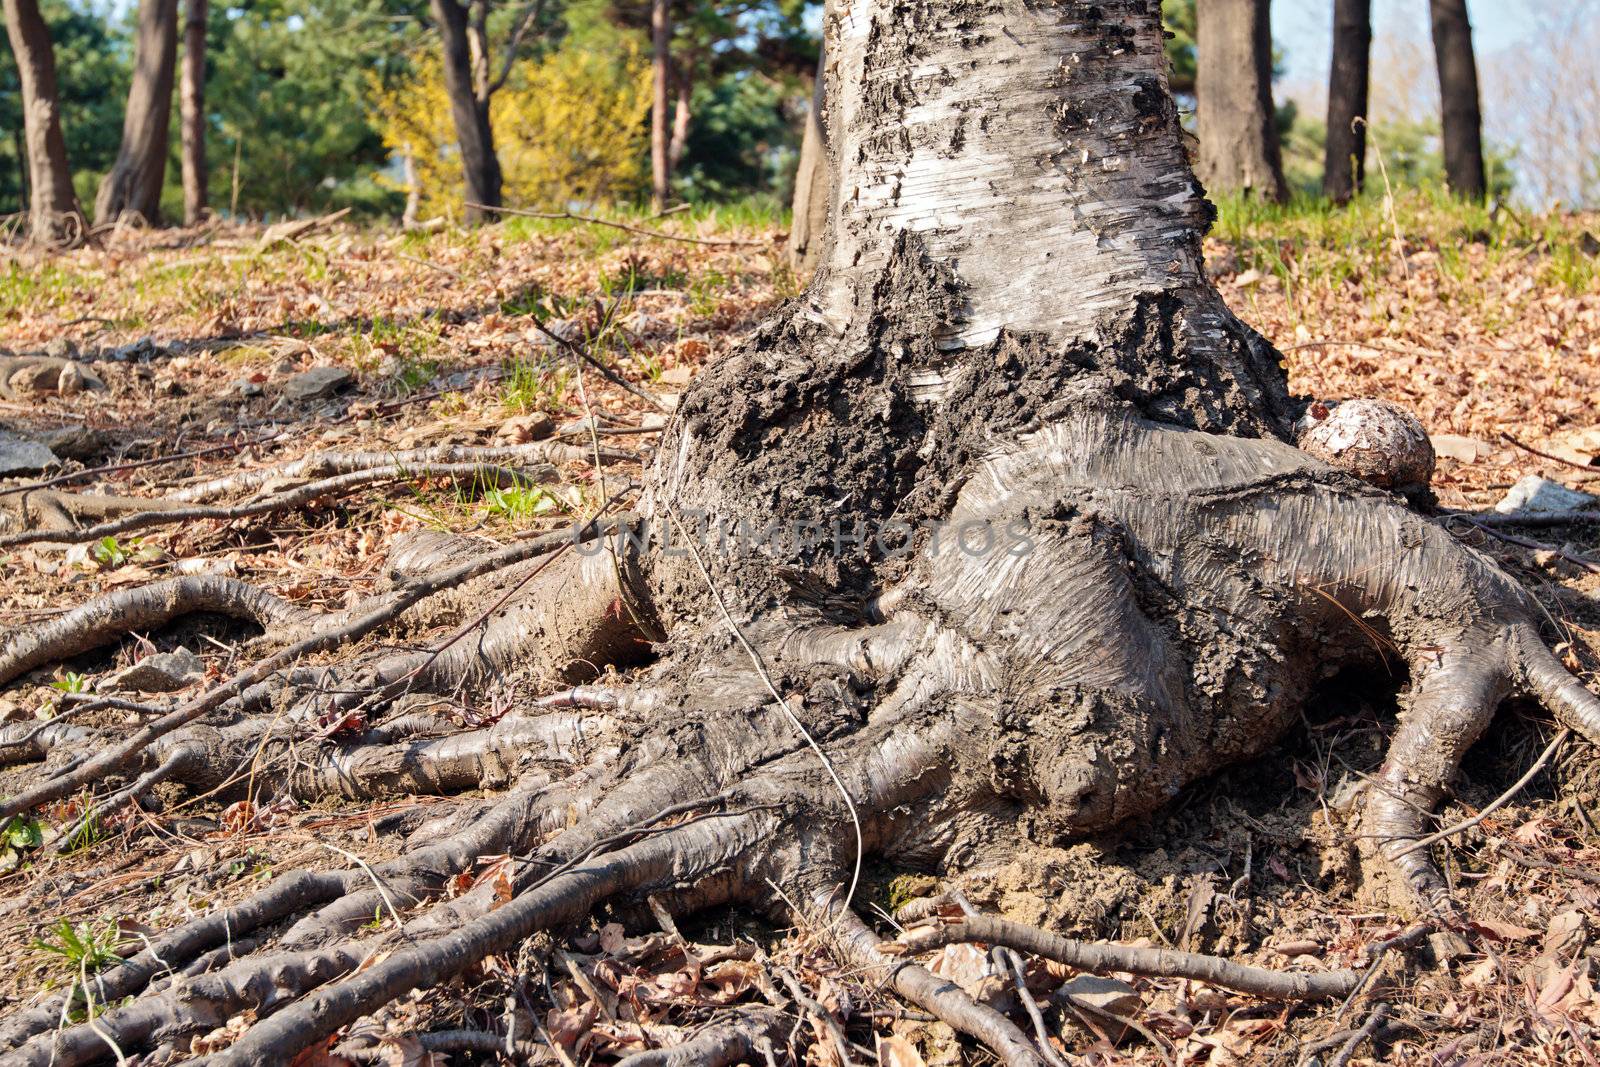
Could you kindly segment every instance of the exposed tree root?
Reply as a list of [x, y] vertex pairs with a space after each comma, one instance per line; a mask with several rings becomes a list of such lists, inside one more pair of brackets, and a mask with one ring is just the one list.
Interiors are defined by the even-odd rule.
[[2, 536], [30, 536], [36, 534], [69, 534], [83, 527], [84, 521], [97, 522], [132, 512], [150, 513], [181, 508], [180, 504], [164, 500], [109, 494], [77, 494], [53, 490], [33, 490], [17, 494], [6, 500], [4, 510], [0, 512], [0, 528], [23, 527], [23, 534], [7, 534]]
[[[315, 453], [291, 462], [227, 475], [185, 486], [165, 496], [166, 501], [189, 503], [208, 503], [223, 497], [280, 483], [289, 484], [304, 480], [320, 480], [341, 474], [386, 468], [404, 469], [444, 465], [484, 465], [513, 466], [526, 470], [594, 460], [592, 450], [547, 440], [514, 446], [492, 447], [449, 446], [382, 452], [351, 453], [328, 451]], [[634, 458], [627, 452], [607, 451], [600, 456], [604, 461], [613, 462]]]
[[618, 1067], [732, 1067], [735, 1063], [761, 1063], [764, 1048], [777, 1045], [788, 1023], [781, 1013], [769, 1009], [751, 1008], [728, 1013], [726, 1018], [710, 1024], [688, 1041], [676, 1047], [642, 1051], [619, 1060]]
[[[563, 532], [530, 539], [433, 575], [409, 581], [348, 622], [312, 634], [179, 706], [160, 718], [139, 728], [131, 736], [91, 757], [69, 773], [62, 774], [0, 804], [0, 819], [58, 800], [146, 758], [152, 742], [224, 706], [283, 667], [308, 654], [359, 638], [396, 619], [401, 613], [430, 595], [480, 575], [571, 544], [572, 534]], [[596, 523], [593, 532], [598, 533], [606, 527]]]
[[[495, 485], [525, 481], [544, 483], [559, 480], [558, 465], [576, 462], [614, 463], [636, 458], [629, 452], [543, 441], [511, 446], [446, 446], [385, 452], [318, 452], [291, 462], [200, 481], [156, 498], [59, 491], [48, 487], [60, 478], [33, 488], [17, 487], [0, 492], [0, 502], [23, 530], [0, 536], [0, 547], [41, 542], [80, 543], [170, 523], [198, 520], [226, 521], [300, 507], [311, 501], [387, 481], [424, 477], [446, 478]], [[232, 505], [208, 506], [228, 495], [266, 489], [265, 497]]]
[[338, 1047], [333, 1054], [342, 1058], [387, 1065], [392, 1063], [395, 1051], [404, 1052], [411, 1044], [425, 1052], [471, 1052], [489, 1055], [500, 1055], [520, 1064], [552, 1062], [556, 1058], [549, 1049], [530, 1041], [510, 1040], [501, 1035], [485, 1031], [461, 1030], [445, 1030], [416, 1035], [403, 1041], [389, 1042], [365, 1048], [346, 1045]]
[[[93, 1021], [45, 1034], [14, 1049], [5, 1058], [17, 1067], [77, 1067], [105, 1058], [114, 1047], [127, 1052], [169, 1043], [187, 1047], [187, 1037], [217, 1029], [243, 1010], [267, 1011], [352, 972], [371, 954], [369, 946], [345, 942], [320, 949], [247, 957], [215, 971], [194, 976], [182, 975], [123, 1008], [98, 1005]], [[269, 1050], [253, 1063], [274, 1063], [277, 1057]]]
[[0, 548], [41, 542], [66, 543], [87, 543], [158, 526], [197, 521], [228, 521], [298, 508], [318, 499], [342, 494], [377, 483], [422, 478], [449, 479], [485, 487], [536, 484], [553, 480], [557, 475], [553, 466], [526, 470], [465, 462], [461, 464], [389, 465], [357, 470], [312, 482], [250, 502], [228, 506], [180, 506], [164, 500], [151, 510], [148, 501], [119, 498], [119, 503], [143, 509], [89, 527], [34, 530], [0, 536]]
[[56, 617], [12, 632], [0, 649], [0, 685], [42, 665], [65, 659], [135, 632], [157, 628], [189, 614], [211, 612], [251, 621], [263, 628], [303, 623], [317, 616], [318, 612], [293, 605], [241, 580], [217, 576], [183, 576], [110, 593]]
[[[266, 925], [349, 891], [361, 872], [322, 872], [296, 871], [276, 878], [272, 884], [245, 902], [193, 920], [168, 933], [155, 937], [143, 951], [92, 979], [86, 994], [99, 1005], [113, 1004], [143, 991], [151, 982], [175, 969], [181, 970]], [[63, 993], [53, 995], [31, 1009], [0, 1021], [0, 1049], [11, 1049], [58, 1026], [69, 1007], [80, 1007], [86, 991], [76, 984]]]
[[1008, 1067], [1048, 1067], [1044, 1059], [1019, 1027], [997, 1011], [975, 1001], [952, 982], [936, 976], [918, 964], [892, 957], [882, 952], [878, 935], [851, 911], [835, 909], [827, 899], [818, 901], [825, 909], [821, 927], [856, 964], [883, 977], [903, 997], [927, 1010], [949, 1026], [982, 1042]]
[[82, 362], [67, 358], [35, 354], [19, 355], [0, 355], [0, 398], [11, 400], [25, 400], [41, 393], [65, 396], [81, 392], [86, 389], [101, 390], [106, 387]]
[[[284, 1048], [301, 1048], [413, 988], [453, 976], [490, 953], [502, 951], [533, 932], [586, 917], [597, 902], [616, 893], [668, 880], [688, 880], [739, 858], [760, 831], [748, 816], [735, 816], [726, 821], [700, 822], [609, 854], [529, 888], [504, 905], [446, 935], [402, 947], [338, 985], [318, 990], [253, 1027], [235, 1044], [212, 1059], [215, 1067], [257, 1065]], [[103, 1028], [115, 1023], [114, 1014], [101, 1018]]]
[[[401, 858], [361, 870], [308, 876], [292, 906], [277, 884], [227, 919], [228, 938], [259, 937], [269, 923], [296, 917], [263, 951], [228, 960], [216, 924], [179, 931], [155, 947], [168, 968], [198, 972], [166, 984], [164, 967], [143, 955], [90, 985], [96, 1004], [135, 998], [61, 1034], [56, 1063], [89, 1062], [107, 1052], [106, 1036], [125, 1049], [176, 1046], [248, 1007], [261, 1019], [214, 1063], [242, 1063], [325, 1039], [409, 989], [442, 981], [529, 935], [585, 917], [599, 901], [657, 899], [679, 909], [735, 898], [776, 905], [760, 886], [802, 883], [826, 911], [813, 925], [861, 967], [1013, 1065], [1049, 1062], [1018, 1025], [883, 946], [821, 873], [848, 869], [854, 849], [839, 791], [753, 671], [740, 641], [714, 625], [669, 651], [635, 686], [574, 685], [488, 728], [440, 737], [423, 736], [437, 721], [412, 715], [345, 738], [307, 739], [308, 717], [202, 725], [192, 700], [182, 730], [146, 731], [136, 758], [112, 764], [97, 754], [55, 782], [101, 767], [139, 771], [109, 802], [122, 803], [161, 778], [212, 789], [254, 756], [273, 768], [274, 784], [294, 796], [445, 792], [519, 781], [509, 795]], [[960, 558], [933, 558], [919, 590], [878, 596], [873, 620], [841, 627], [803, 609], [745, 624], [797, 715], [839, 769], [839, 785], [863, 814], [863, 843], [903, 862], [937, 862], [1016, 845], [1020, 832], [1048, 839], [1122, 819], [1155, 802], [1143, 778], [1193, 773], [1183, 728], [1170, 737], [1177, 765], [1135, 763], [1125, 776], [1092, 777], [1053, 723], [1064, 697], [1054, 674], [1051, 704], [1031, 705], [1027, 687], [1045, 662], [1072, 675], [1083, 649], [1094, 649], [1091, 691], [1123, 708], [1096, 728], [1125, 729], [1169, 706], [1214, 704], [1213, 722], [1226, 722], [1259, 693], [1190, 689], [1173, 643], [1136, 614], [1162, 602], [1150, 589], [1129, 600], [1127, 559], [1148, 568], [1156, 557], [1066, 526], [1037, 533], [1027, 575], [976, 571]], [[1538, 694], [1572, 728], [1592, 737], [1600, 706], [1541, 645], [1521, 595], [1468, 554], [1475, 622], [1446, 632], [1429, 616], [1405, 614], [1417, 586], [1436, 580], [1457, 589], [1458, 573], [1416, 569], [1399, 586], [1371, 580], [1359, 532], [1387, 544], [1389, 502], [1360, 490], [1268, 478], [1280, 523], [1331, 507], [1347, 517], [1334, 573], [1296, 579], [1346, 598], [1336, 609], [1319, 593], [1292, 601], [1324, 643], [1360, 655], [1369, 647], [1338, 636], [1350, 613], [1381, 611], [1397, 641], [1433, 651], [1415, 657], [1414, 694], [1367, 825], [1420, 894], [1432, 884], [1420, 820], [1500, 696], [1513, 690]], [[501, 586], [531, 591], [482, 621], [484, 632], [434, 653], [406, 653], [339, 681], [354, 702], [397, 686], [451, 684], [488, 664], [613, 662], [645, 632], [617, 606], [639, 595], [633, 561], [604, 555], [543, 558], [528, 544], [485, 554], [475, 543], [437, 538], [392, 561], [399, 585], [337, 634], [369, 631], [424, 595], [496, 570]], [[1083, 944], [990, 917], [913, 930], [897, 948], [917, 952], [964, 939], [1003, 945], [1083, 968], [1182, 976], [1273, 999], [1348, 996], [1361, 976], [1264, 972], [1214, 957]], [[1230, 482], [1227, 439], [1213, 439], [1207, 466], [1204, 520], [1239, 537], [1266, 494], [1257, 472], [1274, 458], [1259, 442], [1238, 451], [1254, 480]], [[19, 1063], [48, 1062], [60, 998], [0, 1030], [19, 1049]], [[765, 1031], [734, 1021], [702, 1036], [706, 1055], [747, 1055]], [[971, 641], [998, 617], [1043, 610], [1001, 653]], [[1121, 514], [1123, 539], [1152, 536], [1139, 509], [1098, 488], [1101, 515]], [[227, 690], [282, 692], [288, 659], [275, 657]], [[1115, 447], [1152, 429], [1093, 417], [1077, 431]], [[482, 857], [509, 854], [505, 874], [445, 899]], [[1027, 483], [1002, 471], [974, 483], [958, 507], [996, 508], [991, 487]], [[349, 942], [376, 915], [403, 919], [405, 933]], [[1441, 531], [1418, 523], [1408, 535], [1435, 551], [1467, 552]], [[995, 709], [995, 692], [1011, 692], [1011, 713], [1031, 716], [1020, 733]], [[1094, 472], [1094, 485], [1134, 483], [1115, 469]], [[300, 669], [313, 687], [334, 685], [326, 668]], [[1101, 625], [1084, 630], [1078, 604], [1095, 603]], [[1269, 564], [1257, 571], [1278, 590], [1294, 585]], [[1178, 565], [1162, 577], [1168, 590], [1193, 580]], [[1051, 476], [1056, 494], [1073, 491], [1072, 471]], [[1104, 658], [1121, 647], [1136, 673]], [[702, 815], [709, 799], [741, 810]], [[1259, 549], [1264, 560], [1286, 558], [1277, 544]], [[1251, 624], [1249, 610], [1232, 607], [1235, 626]], [[448, 668], [418, 674], [419, 656]], [[1412, 739], [1411, 723], [1431, 724], [1432, 733]], [[1431, 606], [1455, 594], [1431, 589]], [[1051, 649], [1049, 634], [1075, 636]]]
[[1282, 972], [1242, 965], [1219, 957], [1167, 949], [1141, 948], [1081, 942], [997, 917], [978, 915], [916, 927], [882, 949], [890, 954], [923, 953], [954, 943], [977, 942], [1008, 947], [1095, 974], [1126, 972], [1148, 976], [1186, 978], [1272, 1000], [1326, 1000], [1347, 997], [1361, 981], [1361, 973], [1349, 970], [1317, 972]]

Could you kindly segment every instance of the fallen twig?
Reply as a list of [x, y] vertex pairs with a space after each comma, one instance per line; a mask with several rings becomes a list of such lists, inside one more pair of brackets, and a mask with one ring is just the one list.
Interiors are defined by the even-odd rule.
[[1523, 511], [1504, 513], [1466, 512], [1446, 512], [1446, 517], [1468, 519], [1481, 526], [1521, 525], [1538, 527], [1584, 523], [1600, 523], [1600, 510], [1566, 510], [1547, 512], [1531, 512]]
[[1540, 450], [1521, 441], [1509, 433], [1502, 431], [1500, 435], [1504, 440], [1518, 448], [1543, 459], [1583, 471], [1592, 476], [1600, 475], [1600, 469]]
[[114, 474], [191, 459], [228, 451], [236, 451], [269, 441], [277, 434], [247, 441], [225, 443], [185, 452], [130, 462], [107, 465], [56, 476], [48, 479], [15, 486], [0, 488], [0, 496], [37, 491], [106, 474]]
[[[1012, 948], [996, 945], [991, 950], [991, 957], [999, 967], [1012, 978], [1018, 997], [1034, 1028], [1038, 1045], [1045, 1059], [1053, 1067], [1069, 1067], [1049, 1041], [1049, 1031], [1038, 1004], [1027, 987], [1024, 962], [1018, 952]], [[941, 894], [959, 907], [964, 915], [971, 917], [980, 915], [963, 894], [955, 890]]]
[[262, 235], [256, 247], [257, 252], [264, 251], [282, 241], [293, 241], [326, 227], [348, 215], [352, 211], [352, 207], [346, 207], [325, 215], [314, 218], [294, 220], [269, 226]]
[[1381, 1002], [1375, 1006], [1364, 1024], [1348, 1039], [1339, 1052], [1330, 1062], [1328, 1067], [1347, 1067], [1360, 1045], [1374, 1036], [1386, 1020], [1391, 1008], [1387, 1003]]
[[[1500, 541], [1537, 551], [1550, 552], [1571, 563], [1594, 573], [1600, 573], [1600, 562], [1562, 547], [1502, 531], [1496, 528], [1473, 519], [1468, 518], [1464, 520], [1482, 532]], [[1457, 518], [1462, 516], [1450, 516]]]
[[530, 318], [539, 331], [578, 358], [594, 367], [609, 381], [633, 395], [643, 399], [659, 412], [664, 412], [668, 410], [661, 400], [642, 388], [629, 381], [590, 353], [587, 349], [552, 331], [535, 315]]

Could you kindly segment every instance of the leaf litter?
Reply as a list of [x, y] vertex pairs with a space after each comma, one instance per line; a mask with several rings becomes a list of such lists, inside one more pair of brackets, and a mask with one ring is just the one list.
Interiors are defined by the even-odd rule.
[[[548, 338], [577, 338], [615, 376], [667, 406], [699, 367], [727, 352], [794, 288], [777, 227], [675, 223], [760, 244], [726, 247], [668, 244], [561, 224], [523, 223], [421, 235], [369, 232], [338, 221], [295, 238], [225, 225], [189, 241], [167, 232], [119, 234], [110, 246], [19, 265], [38, 280], [0, 289], [0, 331], [16, 352], [69, 342], [108, 389], [0, 405], [0, 421], [15, 432], [80, 438], [66, 472], [231, 446], [185, 460], [93, 475], [69, 489], [145, 497], [315, 452], [563, 441], [581, 446], [540, 493], [412, 477], [264, 516], [162, 527], [76, 555], [45, 547], [1, 550], [0, 626], [37, 621], [104, 590], [181, 572], [238, 575], [294, 602], [341, 607], [376, 589], [394, 537], [427, 528], [497, 537], [563, 523], [598, 500], [587, 426], [622, 453], [617, 479], [635, 475], [663, 413]], [[1403, 250], [1387, 239], [1342, 241], [1324, 224], [1268, 220], [1222, 227], [1207, 251], [1223, 295], [1284, 352], [1295, 390], [1325, 402], [1376, 395], [1412, 408], [1437, 442], [1439, 507], [1483, 511], [1526, 473], [1585, 489], [1600, 445], [1600, 280], [1569, 265], [1590, 219], [1502, 222], [1485, 240], [1464, 239], [1462, 214], [1420, 201], [1402, 210]], [[1339, 1051], [1381, 1002], [1392, 1009], [1350, 1063], [1595, 1063], [1600, 1023], [1595, 917], [1600, 914], [1599, 762], [1572, 747], [1525, 793], [1443, 847], [1449, 871], [1478, 936], [1472, 946], [1437, 937], [1409, 959], [1391, 958], [1350, 1008], [1273, 1005], [1191, 982], [1113, 974], [1104, 1000], [1074, 1000], [1067, 968], [1029, 960], [1024, 981], [1048, 1013], [1053, 1045], [1091, 1065], [1298, 1063]], [[1352, 688], [1316, 707], [1275, 758], [1225, 772], [1119, 839], [1044, 850], [949, 880], [980, 908], [1077, 936], [1226, 954], [1263, 965], [1314, 970], [1364, 965], [1366, 948], [1405, 929], [1405, 918], [1361, 894], [1348, 819], [1394, 719], [1394, 702]], [[413, 994], [295, 1060], [300, 1067], [372, 1062], [395, 1065], [495, 1062], [467, 1037], [508, 1039], [518, 1062], [592, 1063], [684, 1042], [737, 1003], [774, 1006], [794, 1019], [778, 1061], [917, 1067], [982, 1061], [972, 1045], [894, 1000], [805, 929], [780, 931], [739, 913], [713, 912], [669, 933], [645, 915], [604, 915], [564, 937], [538, 936], [445, 986]], [[57, 854], [53, 836], [83, 811], [83, 800], [61, 802], [40, 823], [1, 828], [14, 869], [0, 875], [0, 996], [7, 1011], [60, 980], [60, 957], [35, 945], [52, 928], [103, 930], [117, 954], [136, 952], [147, 934], [245, 896], [278, 870], [327, 863], [326, 841], [375, 863], [430, 817], [435, 798], [399, 798], [373, 806], [182, 802], [109, 814], [89, 842]], [[1460, 531], [1526, 579], [1569, 634], [1569, 661], [1588, 677], [1597, 663], [1596, 575], [1570, 561], [1600, 552], [1600, 527], [1528, 531], [1542, 549]], [[229, 670], [247, 633], [214, 621], [191, 622], [16, 683], [0, 695], [6, 722], [54, 714], [72, 677], [93, 679], [181, 645], [201, 654], [212, 678]], [[1552, 728], [1508, 713], [1480, 746], [1440, 826], [1474, 813], [1515, 780]], [[924, 960], [935, 972], [1022, 1020], [1011, 978], [983, 948], [956, 944]], [[493, 722], [519, 700], [519, 678], [497, 692], [463, 697], [446, 713], [461, 725]], [[885, 912], [939, 883], [879, 869], [865, 888]], [[318, 366], [349, 370], [350, 386], [306, 401], [289, 399], [285, 383]], [[485, 857], [451, 889], [506, 881], [506, 857]], [[192, 1055], [226, 1047], [252, 1020], [244, 1015], [193, 1041]], [[110, 709], [100, 724], [141, 721], [144, 712]], [[785, 974], [813, 992], [805, 1005], [789, 995]]]

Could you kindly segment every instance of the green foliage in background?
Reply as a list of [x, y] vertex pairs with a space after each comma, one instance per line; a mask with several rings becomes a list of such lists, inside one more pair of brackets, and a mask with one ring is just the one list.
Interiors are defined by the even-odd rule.
[[[237, 208], [243, 214], [265, 217], [351, 205], [398, 213], [399, 197], [374, 183], [373, 174], [389, 156], [364, 104], [366, 79], [406, 65], [408, 52], [424, 43], [417, 7], [402, 0], [250, 0], [242, 6], [217, 9], [209, 33], [207, 109], [212, 118], [209, 149], [211, 202], [217, 210], [229, 210], [235, 198], [234, 164], [237, 158]], [[169, 194], [176, 195], [176, 168], [169, 167]]]
[[1193, 95], [1197, 68], [1195, 0], [1162, 0], [1162, 18], [1164, 27], [1169, 36], [1166, 42], [1167, 57], [1172, 64], [1169, 83], [1174, 93]]
[[[244, 0], [212, 8], [207, 53], [210, 197], [214, 210], [267, 219], [351, 206], [371, 215], [398, 215], [405, 199], [397, 148], [409, 139], [427, 143], [423, 188], [429, 211], [460, 195], [453, 129], [438, 78], [439, 43], [424, 0]], [[648, 0], [548, 0], [493, 107], [509, 202], [546, 206], [582, 203], [624, 208], [641, 197], [648, 175], [648, 106], [640, 94], [649, 59]], [[787, 204], [817, 53], [818, 0], [675, 0], [673, 56], [691, 80], [692, 123], [674, 191], [690, 203], [734, 203], [754, 197]], [[131, 0], [40, 0], [54, 38], [66, 138], [79, 194], [88, 202], [117, 152], [131, 63]], [[1373, 132], [1369, 178], [1381, 181], [1375, 153], [1381, 151], [1393, 184], [1416, 188], [1443, 181], [1437, 122], [1380, 122]], [[25, 207], [19, 92], [10, 50], [0, 49], [0, 215]], [[1289, 102], [1278, 109], [1287, 178], [1295, 191], [1311, 195], [1320, 187], [1324, 132], [1319, 118], [1299, 115]], [[1173, 83], [1188, 123], [1192, 123], [1196, 49], [1195, 0], [1162, 0]], [[498, 75], [511, 26], [524, 9], [520, 0], [496, 0], [490, 13], [491, 75]], [[1491, 144], [1487, 158], [1493, 195], [1510, 193], [1511, 156]], [[164, 209], [179, 215], [178, 124], [174, 118]]]

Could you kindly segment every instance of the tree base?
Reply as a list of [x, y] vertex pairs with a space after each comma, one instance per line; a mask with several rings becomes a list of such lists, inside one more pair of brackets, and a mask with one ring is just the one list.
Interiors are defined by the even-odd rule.
[[[1262, 752], [1295, 722], [1310, 691], [1339, 670], [1397, 662], [1411, 674], [1407, 708], [1367, 800], [1363, 829], [1427, 915], [1450, 918], [1450, 896], [1421, 842], [1426, 815], [1505, 694], [1534, 695], [1584, 737], [1600, 738], [1600, 706], [1538, 642], [1536, 607], [1494, 564], [1385, 495], [1277, 442], [1211, 435], [1146, 419], [1089, 380], [1058, 394], [1051, 419], [975, 461], [950, 506], [943, 544], [924, 539], [896, 563], [901, 580], [869, 596], [828, 600], [795, 574], [778, 573], [756, 588], [790, 591], [758, 614], [719, 583], [764, 559], [710, 560], [708, 540], [679, 541], [675, 554], [561, 552], [492, 574], [458, 592], [456, 604], [499, 603], [445, 651], [341, 668], [296, 669], [242, 692], [230, 717], [168, 732], [122, 768], [128, 784], [98, 811], [144, 796], [160, 782], [224, 790], [242, 765], [295, 752], [297, 769], [274, 782], [292, 798], [436, 792], [515, 782], [503, 799], [400, 860], [348, 872], [287, 874], [254, 899], [171, 932], [101, 980], [100, 1004], [134, 999], [56, 1034], [60, 1002], [12, 1018], [1, 1031], [16, 1063], [78, 1064], [103, 1058], [108, 1034], [123, 1051], [174, 1045], [248, 1009], [262, 1018], [213, 1062], [243, 1064], [316, 1042], [413, 987], [439, 981], [541, 929], [576, 922], [605, 900], [659, 899], [672, 913], [735, 900], [794, 918], [794, 907], [838, 914], [862, 849], [899, 865], [953, 871], [1108, 830], [1162, 806], [1187, 783]], [[694, 573], [704, 599], [741, 610], [675, 633], [635, 684], [568, 688], [488, 728], [438, 739], [425, 715], [380, 722], [383, 706], [406, 692], [450, 690], [490, 665], [578, 677], [639, 654]], [[14, 669], [110, 636], [127, 613], [90, 606], [7, 643]], [[1009, 1022], [939, 994], [912, 974], [901, 991], [1022, 1063], [1031, 1045]], [[199, 599], [157, 598], [174, 612], [198, 605], [306, 628], [245, 588], [218, 586]], [[158, 978], [248, 936], [263, 947], [212, 972], [170, 983]], [[61, 725], [15, 749], [35, 756], [71, 742], [80, 766], [95, 732]], [[447, 891], [484, 856], [512, 855], [506, 874], [446, 900]], [[460, 542], [433, 539], [405, 564], [425, 572], [468, 551]], [[376, 914], [404, 921], [403, 933], [359, 936]], [[352, 714], [374, 725], [362, 732], [329, 728]], [[854, 933], [840, 942], [885, 966]], [[278, 716], [250, 715], [268, 701]]]

